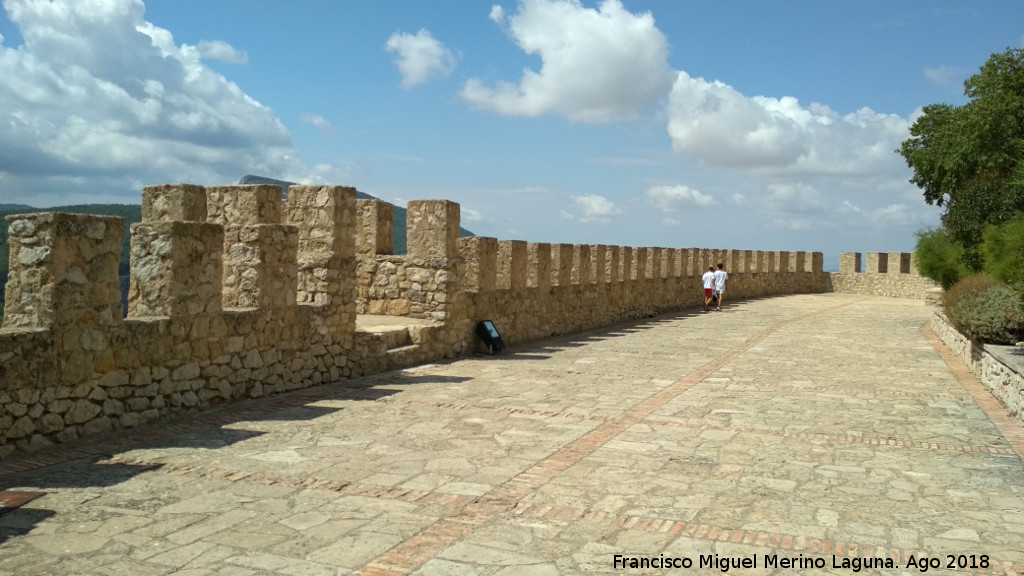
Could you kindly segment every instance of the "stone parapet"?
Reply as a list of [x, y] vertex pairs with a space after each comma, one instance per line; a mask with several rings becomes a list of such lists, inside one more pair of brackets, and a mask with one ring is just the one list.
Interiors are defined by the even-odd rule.
[[[408, 203], [408, 254], [389, 255], [392, 206], [377, 201], [357, 202], [354, 188], [337, 186], [292, 186], [286, 203], [275, 186], [201, 186], [174, 184], [144, 189], [144, 221], [132, 227], [130, 304], [127, 319], [121, 317], [116, 271], [122, 230], [120, 219], [54, 214], [9, 217], [11, 264], [4, 329], [0, 330], [0, 458], [14, 450], [29, 451], [206, 407], [458, 355], [478, 347], [472, 326], [481, 319], [493, 319], [509, 345], [701, 305], [703, 298], [700, 277], [706, 268], [721, 262], [730, 273], [731, 299], [830, 290], [832, 277], [821, 272], [821, 253], [776, 253], [763, 251], [532, 243], [481, 238], [459, 239], [460, 206], [445, 200], [419, 200]], [[356, 329], [356, 313], [397, 315], [419, 319], [416, 328], [408, 328], [408, 344], [391, 350], [384, 334]], [[32, 416], [15, 418], [3, 407], [16, 397], [27, 399]]]

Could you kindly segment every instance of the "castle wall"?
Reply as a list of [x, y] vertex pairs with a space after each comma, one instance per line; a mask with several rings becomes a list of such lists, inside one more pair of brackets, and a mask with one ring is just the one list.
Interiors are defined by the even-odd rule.
[[859, 294], [923, 300], [931, 300], [940, 288], [932, 279], [921, 276], [917, 270], [915, 254], [895, 252], [891, 253], [869, 253], [862, 259], [862, 253], [843, 253], [840, 257], [840, 273], [830, 273], [831, 290], [838, 293]]
[[[408, 203], [407, 255], [392, 255], [392, 206], [378, 201], [356, 201], [354, 188], [335, 186], [292, 186], [286, 203], [275, 186], [204, 187], [177, 184], [148, 187], [143, 191], [143, 221], [133, 226], [128, 317], [121, 316], [116, 272], [123, 225], [117, 218], [60, 214], [9, 216], [11, 254], [4, 323], [0, 331], [0, 457], [86, 436], [131, 427], [179, 413], [462, 354], [480, 347], [472, 328], [481, 319], [493, 320], [509, 344], [569, 333], [703, 304], [701, 274], [720, 261], [730, 273], [726, 300], [837, 289], [910, 294], [909, 256], [884, 254], [890, 272], [878, 272], [881, 256], [868, 260], [875, 272], [824, 274], [821, 253], [534, 243], [479, 237], [459, 239], [459, 205], [445, 200], [421, 200]], [[383, 334], [356, 330], [356, 313], [408, 316], [426, 321], [408, 330], [411, 343], [391, 350]]]

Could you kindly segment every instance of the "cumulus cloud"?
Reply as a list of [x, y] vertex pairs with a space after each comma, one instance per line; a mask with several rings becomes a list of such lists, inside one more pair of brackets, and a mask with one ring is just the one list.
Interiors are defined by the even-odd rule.
[[402, 76], [401, 86], [406, 89], [449, 76], [455, 68], [456, 56], [425, 29], [421, 29], [415, 35], [402, 32], [394, 32], [385, 44], [386, 51], [395, 55], [395, 63]]
[[199, 41], [197, 47], [202, 58], [216, 60], [231, 64], [245, 65], [248, 61], [248, 55], [246, 52], [237, 50], [229, 44], [221, 40], [209, 41]]
[[184, 181], [205, 184], [234, 182], [245, 173], [272, 174], [289, 180], [306, 171], [297, 157], [289, 134], [272, 111], [241, 91], [238, 86], [203, 65], [201, 48], [176, 44], [171, 33], [144, 20], [144, 6], [140, 0], [57, 0], [50, 2], [8, 0], [3, 3], [10, 20], [19, 28], [25, 44], [17, 49], [0, 46], [0, 122], [5, 135], [0, 141], [0, 170], [5, 171], [4, 189], [32, 202], [32, 194], [50, 193], [66, 202], [70, 190], [87, 190], [92, 194], [127, 193], [138, 184]]
[[300, 115], [300, 120], [304, 123], [312, 126], [324, 134], [332, 137], [335, 133], [333, 125], [325, 118], [316, 114], [304, 113]]
[[769, 170], [777, 174], [866, 175], [900, 176], [907, 171], [900, 157], [892, 152], [909, 134], [909, 120], [896, 115], [876, 113], [867, 107], [843, 116], [818, 103], [803, 107], [794, 97], [773, 98], [762, 96], [747, 97], [721, 81], [711, 82], [679, 72], [670, 97], [668, 109], [668, 129], [675, 151], [692, 156], [709, 165], [739, 168]]
[[467, 209], [464, 205], [461, 209], [461, 219], [468, 222], [480, 222], [485, 219], [483, 215], [480, 211], [468, 208]]
[[674, 74], [667, 62], [668, 44], [650, 13], [634, 14], [627, 11], [619, 0], [604, 0], [596, 9], [584, 7], [578, 0], [520, 0], [516, 13], [508, 17], [500, 7], [491, 7], [490, 18], [501, 25], [525, 53], [539, 56], [542, 62], [540, 72], [525, 68], [518, 84], [502, 81], [491, 87], [476, 77], [467, 81], [460, 94], [465, 101], [475, 107], [511, 116], [560, 115], [574, 122], [605, 123], [633, 118], [639, 110], [662, 99], [671, 90]]
[[571, 199], [582, 212], [579, 221], [584, 222], [609, 222], [612, 216], [620, 214], [621, 210], [612, 202], [605, 197], [600, 195], [583, 195], [581, 196], [572, 196]]
[[765, 199], [765, 208], [769, 210], [792, 212], [815, 212], [822, 211], [825, 207], [825, 203], [819, 191], [810, 185], [797, 182], [768, 185], [769, 193]]
[[661, 211], [670, 213], [680, 209], [691, 208], [705, 208], [716, 204], [715, 198], [684, 185], [661, 185], [648, 188], [644, 194], [647, 202]]

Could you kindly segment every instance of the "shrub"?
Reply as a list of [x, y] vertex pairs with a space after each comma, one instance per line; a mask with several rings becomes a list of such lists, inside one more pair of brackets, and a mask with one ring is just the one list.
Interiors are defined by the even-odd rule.
[[944, 296], [944, 309], [946, 315], [955, 328], [965, 336], [977, 343], [1012, 344], [1024, 336], [1024, 307], [1022, 307], [1021, 294], [1007, 284], [996, 282], [986, 274], [976, 274], [965, 278], [950, 288]]
[[995, 279], [1009, 284], [1018, 290], [1024, 290], [1024, 213], [1018, 213], [1016, 217], [1009, 221], [999, 225], [987, 227], [984, 233], [984, 240], [981, 248], [984, 259], [984, 271]]
[[919, 273], [941, 284], [943, 288], [947, 290], [963, 277], [967, 276], [970, 272], [963, 263], [964, 248], [961, 244], [950, 238], [945, 230], [941, 228], [919, 230], [916, 234], [917, 238], [916, 250], [917, 254], [917, 266]]

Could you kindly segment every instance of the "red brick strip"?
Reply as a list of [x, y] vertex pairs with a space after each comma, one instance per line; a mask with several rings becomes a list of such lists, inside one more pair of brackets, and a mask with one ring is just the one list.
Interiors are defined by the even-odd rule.
[[0, 516], [14, 509], [18, 508], [35, 499], [46, 494], [45, 492], [29, 491], [0, 491]]
[[865, 444], [873, 446], [932, 450], [957, 451], [968, 453], [975, 453], [1008, 455], [1017, 456], [1016, 452], [1011, 447], [989, 446], [952, 445], [894, 439], [845, 436], [817, 433], [795, 432], [768, 429], [721, 427], [681, 422], [647, 419], [645, 422], [653, 426], [658, 426], [734, 432], [738, 433], [781, 437], [808, 440], [819, 440], [844, 444]]
[[1024, 426], [1011, 415], [1001, 401], [991, 393], [959, 358], [948, 349], [929, 327], [927, 324], [920, 329], [923, 335], [945, 362], [950, 370], [973, 398], [975, 402], [984, 412], [1020, 458], [1024, 459]]

